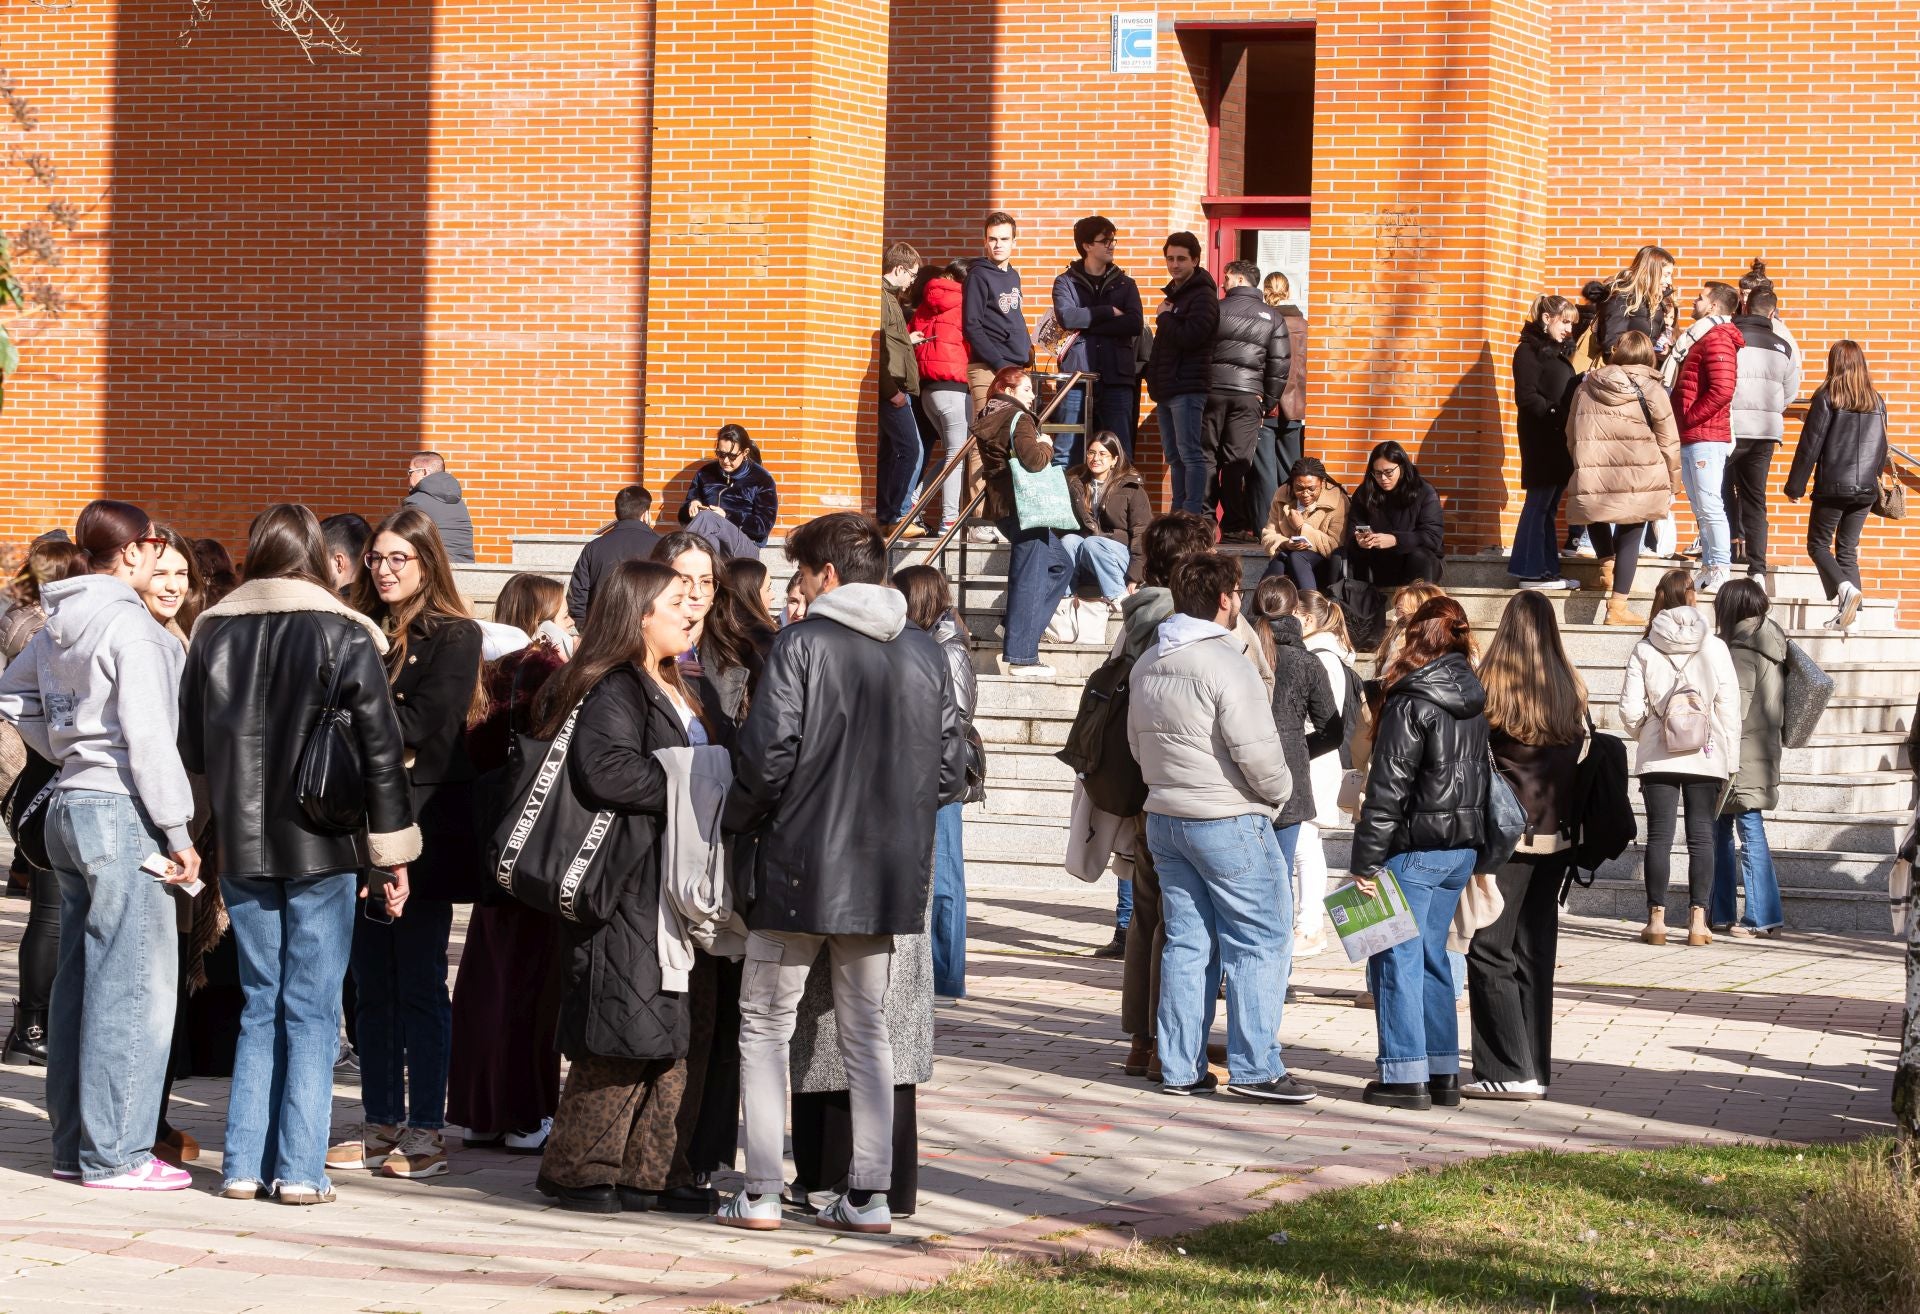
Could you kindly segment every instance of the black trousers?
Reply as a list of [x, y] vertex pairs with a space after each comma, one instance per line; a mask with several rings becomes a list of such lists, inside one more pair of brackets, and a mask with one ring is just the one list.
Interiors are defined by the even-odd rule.
[[1553, 983], [1558, 933], [1558, 889], [1569, 864], [1557, 856], [1534, 862], [1511, 862], [1494, 873], [1505, 906], [1494, 923], [1475, 932], [1468, 953], [1468, 986], [1472, 1025], [1472, 1061], [1475, 1080], [1512, 1082], [1534, 1080], [1550, 1086], [1553, 1013]]
[[1714, 858], [1714, 823], [1718, 802], [1726, 783], [1718, 779], [1667, 774], [1651, 774], [1640, 777], [1646, 816], [1645, 879], [1649, 907], [1664, 907], [1668, 896], [1677, 814], [1684, 810], [1688, 864], [1689, 906], [1705, 910], [1709, 904]]
[[1873, 499], [1834, 501], [1815, 498], [1810, 509], [1807, 543], [1808, 554], [1819, 574], [1828, 599], [1836, 598], [1842, 581], [1851, 582], [1857, 590], [1862, 586], [1858, 562], [1858, 542]]
[[[849, 1091], [790, 1095], [793, 1158], [797, 1181], [806, 1191], [844, 1191], [852, 1154], [852, 1120]], [[898, 1217], [916, 1212], [918, 1160], [916, 1085], [895, 1085], [891, 1185], [885, 1194], [890, 1213]]]
[[43, 1025], [48, 1010], [60, 943], [60, 890], [57, 876], [50, 870], [32, 869], [29, 914], [19, 947], [19, 1002], [24, 1011], [39, 1014]]
[[1440, 582], [1442, 565], [1440, 555], [1418, 548], [1405, 552], [1394, 550], [1370, 550], [1351, 545], [1347, 550], [1348, 569], [1352, 578], [1380, 587], [1397, 587], [1419, 580], [1435, 583]]
[[1646, 526], [1642, 524], [1594, 524], [1589, 527], [1591, 539], [1598, 559], [1614, 559], [1613, 591], [1624, 598], [1631, 593]]
[[1253, 463], [1261, 433], [1262, 420], [1261, 397], [1244, 393], [1210, 393], [1204, 412], [1203, 447], [1217, 470], [1218, 488], [1214, 495], [1211, 480], [1208, 489], [1222, 509], [1222, 532], [1257, 531], [1266, 523], [1267, 506], [1253, 506], [1257, 493], [1254, 482]]
[[1768, 471], [1778, 445], [1773, 441], [1737, 440], [1725, 468], [1723, 495], [1733, 536], [1744, 539], [1747, 566], [1751, 574], [1767, 568], [1768, 525], [1766, 504]]

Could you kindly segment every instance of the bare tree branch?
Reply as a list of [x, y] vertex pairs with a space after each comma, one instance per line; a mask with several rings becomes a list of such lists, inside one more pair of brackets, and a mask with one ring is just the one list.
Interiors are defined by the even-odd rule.
[[[309, 0], [260, 0], [272, 22], [295, 39], [310, 62], [316, 62], [315, 52], [327, 50], [346, 55], [360, 55], [360, 48], [346, 34], [340, 18], [322, 12]], [[182, 45], [189, 44], [201, 24], [212, 20], [215, 0], [188, 0], [189, 14], [180, 36]]]

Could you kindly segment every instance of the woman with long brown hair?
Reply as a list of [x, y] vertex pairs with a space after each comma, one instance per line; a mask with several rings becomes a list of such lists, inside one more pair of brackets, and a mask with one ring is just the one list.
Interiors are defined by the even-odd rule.
[[424, 848], [411, 870], [408, 914], [389, 923], [357, 919], [352, 954], [365, 1123], [350, 1129], [327, 1153], [330, 1166], [377, 1167], [386, 1175], [409, 1178], [436, 1176], [449, 1170], [443, 1138], [451, 1014], [447, 982], [447, 952], [455, 902], [472, 902], [479, 890], [482, 866], [473, 801], [474, 769], [465, 748], [465, 731], [479, 688], [483, 636], [454, 584], [449, 557], [433, 521], [419, 509], [404, 506], [377, 525], [354, 587], [353, 606], [378, 624], [389, 645], [384, 662], [407, 756], [407, 773]]
[[[387, 642], [375, 623], [337, 598], [320, 526], [307, 507], [282, 503], [266, 509], [250, 524], [245, 583], [203, 614], [195, 629], [182, 683], [180, 744], [187, 766], [207, 779], [222, 895], [230, 912], [243, 1003], [224, 1143], [222, 1196], [244, 1200], [275, 1192], [282, 1203], [314, 1206], [334, 1198], [326, 1171], [341, 993], [356, 924], [360, 873], [368, 860], [393, 871], [396, 882], [368, 915], [407, 915], [406, 864], [421, 853], [404, 771], [401, 734], [381, 660]], [[299, 764], [337, 674], [338, 698], [365, 786], [364, 807], [352, 828], [319, 827], [309, 818], [296, 783]]]
[[1852, 625], [1863, 599], [1857, 545], [1867, 514], [1875, 503], [1878, 479], [1888, 460], [1887, 405], [1874, 387], [1863, 350], [1852, 340], [1840, 340], [1829, 351], [1825, 381], [1812, 398], [1784, 491], [1794, 503], [1813, 488], [1806, 547], [1829, 599], [1836, 601], [1836, 612], [1826, 627], [1844, 630]]
[[1474, 933], [1467, 955], [1474, 1081], [1461, 1088], [1466, 1096], [1513, 1100], [1542, 1100], [1551, 1081], [1552, 988], [1557, 944], [1558, 895], [1570, 846], [1575, 774], [1587, 734], [1587, 688], [1564, 648], [1552, 603], [1535, 592], [1521, 592], [1510, 600], [1478, 669], [1493, 757], [1528, 814], [1528, 828], [1511, 861], [1493, 874], [1504, 904], [1497, 920]]
[[[544, 914], [510, 898], [482, 897], [471, 914], [452, 1000], [447, 1118], [465, 1130], [464, 1146], [499, 1147], [516, 1154], [538, 1153], [545, 1145], [560, 1090], [559, 1056], [554, 1043], [559, 1007], [556, 924]], [[522, 572], [507, 579], [495, 603], [494, 620], [528, 636], [528, 645], [485, 664], [481, 679], [487, 707], [466, 731], [467, 753], [483, 784], [493, 772], [505, 773], [515, 735], [530, 733], [535, 699], [568, 658], [561, 648], [571, 626], [563, 584], [545, 576]]]
[[1419, 936], [1372, 956], [1366, 971], [1375, 1000], [1379, 1039], [1379, 1079], [1368, 1083], [1362, 1097], [1368, 1103], [1416, 1110], [1459, 1103], [1458, 1036], [1454, 974], [1445, 948], [1454, 912], [1484, 838], [1489, 766], [1484, 692], [1469, 660], [1470, 625], [1460, 603], [1444, 596], [1424, 603], [1406, 624], [1403, 644], [1382, 677], [1375, 718], [1377, 727], [1366, 792], [1353, 832], [1350, 866], [1355, 886], [1370, 898], [1382, 873], [1392, 873], [1420, 930]]
[[1656, 245], [1640, 247], [1630, 265], [1607, 284], [1609, 293], [1600, 310], [1600, 354], [1610, 356], [1617, 341], [1630, 330], [1645, 333], [1657, 356], [1664, 357], [1672, 345], [1677, 318], [1674, 293], [1676, 263], [1670, 252]]
[[535, 1185], [564, 1209], [600, 1214], [653, 1209], [666, 1189], [678, 1139], [676, 1129], [687, 1081], [688, 1013], [684, 996], [664, 992], [657, 934], [661, 871], [660, 839], [667, 809], [667, 777], [656, 750], [708, 744], [716, 725], [678, 663], [693, 644], [686, 578], [659, 562], [626, 561], [602, 578], [595, 590], [582, 645], [540, 696], [535, 736], [551, 740], [578, 708], [565, 771], [576, 797], [587, 807], [616, 814], [602, 860], [627, 876], [616, 915], [597, 929], [563, 927], [563, 990], [558, 1043], [571, 1064]]

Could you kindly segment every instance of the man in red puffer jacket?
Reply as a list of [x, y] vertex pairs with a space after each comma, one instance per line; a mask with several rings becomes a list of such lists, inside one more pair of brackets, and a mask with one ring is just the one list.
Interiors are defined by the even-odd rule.
[[1729, 320], [1739, 307], [1738, 292], [1724, 283], [1708, 283], [1693, 306], [1696, 320], [1725, 317], [1694, 342], [1680, 367], [1673, 392], [1673, 409], [1680, 433], [1683, 482], [1698, 525], [1702, 551], [1702, 570], [1696, 578], [1696, 589], [1703, 593], [1717, 590], [1730, 577], [1730, 532], [1723, 499], [1724, 470], [1732, 449], [1731, 408], [1737, 381], [1738, 359], [1745, 337]]

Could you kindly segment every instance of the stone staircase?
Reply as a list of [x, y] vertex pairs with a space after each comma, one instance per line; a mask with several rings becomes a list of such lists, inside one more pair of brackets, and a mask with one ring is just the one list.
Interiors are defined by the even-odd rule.
[[[1820, 628], [1831, 612], [1810, 566], [1776, 570], [1774, 612], [1791, 634], [1836, 679], [1836, 694], [1813, 741], [1786, 753], [1779, 809], [1768, 816], [1768, 831], [1790, 928], [1886, 935], [1885, 888], [1896, 832], [1908, 814], [1912, 788], [1904, 742], [1920, 687], [1920, 633], [1898, 630], [1892, 604], [1869, 600], [1849, 635]], [[1107, 646], [1042, 644], [1042, 658], [1057, 671], [1052, 681], [1007, 678], [997, 673], [998, 635], [1005, 598], [1006, 549], [952, 543], [940, 560], [972, 634], [980, 687], [976, 722], [989, 754], [988, 798], [967, 808], [968, 882], [978, 887], [1055, 888], [1072, 879], [1061, 868], [1073, 776], [1054, 755], [1071, 724], [1084, 678], [1105, 658]], [[1563, 637], [1589, 686], [1596, 725], [1618, 733], [1617, 702], [1626, 659], [1639, 632], [1595, 624], [1602, 596], [1591, 589], [1549, 595], [1563, 623]], [[1445, 584], [1468, 612], [1480, 644], [1486, 644], [1512, 592], [1502, 556], [1449, 557]], [[511, 565], [457, 568], [462, 588], [484, 611], [508, 576], [525, 569], [565, 577], [584, 537], [517, 538]], [[1638, 845], [1602, 871], [1591, 889], [1575, 891], [1570, 908], [1585, 913], [1640, 919], [1646, 911]], [[1665, 568], [1682, 562], [1643, 558], [1635, 596], [1647, 596]], [[1670, 916], [1684, 918], [1686, 856], [1676, 852]], [[1349, 834], [1326, 832], [1329, 867], [1343, 869]], [[1266, 564], [1258, 550], [1240, 550], [1245, 584], [1251, 589]], [[790, 570], [776, 547], [764, 555], [779, 592]], [[1595, 563], [1570, 558], [1565, 573], [1591, 584]], [[928, 555], [906, 544], [896, 553], [900, 565]]]

